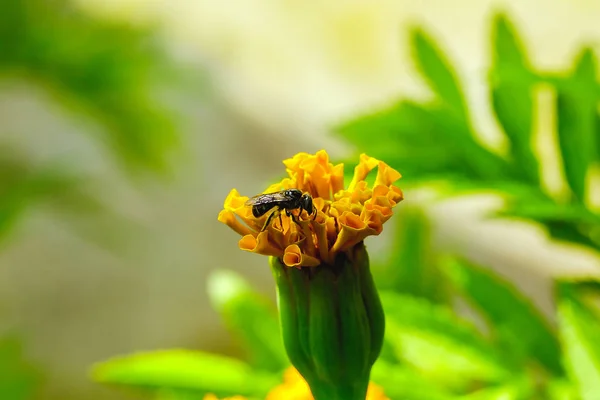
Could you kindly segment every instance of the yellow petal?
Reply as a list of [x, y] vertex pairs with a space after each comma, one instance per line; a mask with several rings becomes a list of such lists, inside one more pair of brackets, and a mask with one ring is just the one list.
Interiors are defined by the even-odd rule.
[[361, 220], [360, 216], [352, 213], [344, 213], [337, 219], [340, 226], [340, 231], [335, 242], [332, 247], [330, 257], [332, 257], [338, 252], [346, 249], [358, 243], [368, 236], [376, 234], [376, 231], [368, 227], [366, 223]]
[[301, 163], [310, 156], [308, 153], [304, 152], [300, 152], [295, 155], [291, 158], [284, 160], [283, 163], [286, 167], [286, 168], [292, 170], [292, 171], [296, 171], [298, 170]]
[[365, 179], [369, 172], [377, 166], [379, 162], [376, 158], [370, 157], [365, 154], [361, 154], [359, 164], [355, 167], [354, 176], [348, 188], [348, 191], [353, 191], [355, 186], [361, 181]]
[[239, 242], [239, 248], [243, 250], [260, 254], [270, 256], [275, 256], [279, 257], [283, 254], [282, 250], [271, 243], [268, 237], [268, 231], [264, 231], [259, 233], [256, 237], [253, 235], [245, 235]]
[[319, 265], [320, 263], [319, 259], [310, 256], [301, 252], [300, 248], [297, 244], [293, 244], [286, 247], [284, 254], [283, 259], [284, 264], [289, 267], [313, 267]]
[[248, 197], [240, 195], [238, 191], [235, 188], [230, 191], [224, 202], [224, 209], [230, 210], [234, 211], [245, 207], [245, 203], [248, 199]]
[[[326, 262], [329, 260], [329, 244], [327, 232], [327, 225], [325, 217], [319, 218], [320, 216], [314, 221], [311, 221], [313, 229], [315, 233], [319, 256], [320, 259]], [[332, 219], [331, 217], [327, 219]]]
[[228, 210], [222, 210], [218, 216], [218, 221], [224, 223], [236, 232], [242, 236], [250, 234], [253, 232], [247, 225], [241, 223], [239, 219], [235, 215], [232, 211]]
[[272, 193], [296, 187], [295, 183], [292, 179], [288, 178], [284, 178], [282, 181], [271, 185], [266, 189], [262, 192], [263, 194], [268, 193]]
[[385, 163], [380, 161], [378, 165], [378, 170], [375, 182], [375, 185], [383, 185], [388, 186], [395, 182], [401, 178], [401, 174], [397, 171]]
[[331, 181], [330, 176], [322, 165], [315, 165], [315, 166], [311, 173], [311, 178], [314, 189], [316, 193], [312, 193], [315, 197], [322, 198], [329, 201], [332, 197], [331, 185]]
[[333, 194], [337, 193], [343, 189], [344, 181], [344, 165], [345, 164], [341, 163], [332, 168], [331, 175], [331, 185]]

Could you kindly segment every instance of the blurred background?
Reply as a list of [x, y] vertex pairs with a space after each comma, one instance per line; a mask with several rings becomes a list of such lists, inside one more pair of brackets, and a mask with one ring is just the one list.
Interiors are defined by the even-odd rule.
[[[331, 133], [336, 125], [404, 98], [427, 99], [432, 94], [416, 71], [409, 46], [410, 29], [419, 26], [434, 36], [454, 65], [465, 92], [473, 122], [489, 147], [502, 146], [502, 134], [491, 113], [487, 90], [491, 20], [497, 11], [505, 11], [521, 33], [532, 64], [547, 70], [568, 70], [583, 43], [598, 51], [600, 3], [591, 0], [563, 1], [344, 1], [310, 2], [253, 0], [248, 2], [99, 0], [9, 0], [0, 9], [0, 333], [20, 341], [20, 357], [37, 372], [34, 399], [134, 399], [134, 395], [109, 390], [89, 381], [89, 365], [115, 355], [162, 348], [197, 348], [235, 355], [239, 351], [209, 304], [204, 283], [209, 272], [222, 267], [237, 271], [272, 298], [273, 286], [265, 258], [237, 251], [238, 236], [216, 220], [226, 194], [234, 187], [247, 196], [258, 193], [283, 172], [281, 161], [300, 151], [312, 152], [324, 148], [336, 159], [348, 159], [362, 150]], [[497, 270], [510, 279], [549, 315], [553, 307], [549, 284], [552, 277], [599, 276], [600, 259], [592, 250], [552, 241], [541, 227], [522, 222], [483, 218], [485, 212], [502, 204], [499, 197], [487, 194], [433, 202], [426, 191], [406, 189], [406, 203], [423, 206], [432, 219], [435, 247], [453, 249]], [[545, 179], [549, 187], [560, 187], [551, 139], [539, 139], [540, 155], [550, 167]], [[394, 234], [391, 228], [368, 245], [377, 250]]]

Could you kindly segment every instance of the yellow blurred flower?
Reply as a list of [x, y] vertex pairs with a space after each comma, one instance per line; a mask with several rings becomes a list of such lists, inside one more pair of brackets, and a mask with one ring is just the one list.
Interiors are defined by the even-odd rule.
[[[315, 154], [299, 153], [283, 162], [289, 177], [268, 187], [263, 193], [270, 193], [295, 188], [311, 195], [316, 212], [314, 219], [305, 212], [292, 211], [299, 221], [298, 225], [286, 216], [281, 219], [274, 218], [265, 231], [260, 232], [270, 213], [258, 218], [254, 217], [250, 206], [245, 205], [249, 198], [241, 195], [236, 189], [232, 190], [224, 201], [224, 208], [217, 218], [241, 235], [239, 247], [243, 250], [280, 258], [287, 267], [312, 267], [323, 263], [332, 264], [337, 254], [351, 248], [369, 236], [381, 233], [384, 223], [392, 216], [392, 208], [403, 199], [403, 192], [392, 184], [400, 178], [401, 174], [383, 162], [365, 154], [360, 155], [359, 164], [355, 167], [354, 176], [347, 189], [344, 189], [344, 164], [332, 165], [326, 151], [322, 150]], [[369, 187], [364, 178], [377, 167], [377, 174], [373, 187]]]
[[[284, 382], [270, 391], [265, 400], [314, 400], [310, 390], [309, 386], [295, 368], [291, 367], [284, 372]], [[367, 395], [365, 400], [390, 400], [379, 386], [371, 382], [368, 388]], [[220, 400], [247, 400], [241, 396], [235, 396], [233, 397], [225, 398]], [[209, 394], [204, 397], [204, 400], [219, 400], [216, 396]]]
[[[284, 372], [284, 383], [276, 387], [267, 395], [266, 400], [312, 400], [314, 399], [311, 393], [309, 386], [295, 368], [291, 367]], [[384, 393], [380, 387], [371, 382], [368, 388], [367, 395], [365, 400], [390, 400]]]

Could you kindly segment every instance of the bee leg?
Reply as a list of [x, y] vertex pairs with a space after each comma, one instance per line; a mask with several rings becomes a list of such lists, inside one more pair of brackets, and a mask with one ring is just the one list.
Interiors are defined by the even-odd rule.
[[275, 215], [279, 215], [280, 217], [280, 211], [278, 210], [276, 210], [272, 212], [267, 219], [262, 229], [261, 228], [261, 232], [265, 231], [268, 226], [272, 220]]
[[286, 209], [286, 215], [292, 219], [296, 224], [300, 225], [299, 222], [298, 218], [289, 210]]
[[282, 217], [281, 212], [278, 212], [278, 215], [279, 217], [281, 230], [283, 231], [284, 228], [283, 227]]

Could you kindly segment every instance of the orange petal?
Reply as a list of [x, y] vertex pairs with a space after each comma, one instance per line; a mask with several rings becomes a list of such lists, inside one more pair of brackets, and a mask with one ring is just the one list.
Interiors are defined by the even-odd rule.
[[297, 244], [293, 244], [286, 247], [283, 257], [283, 261], [286, 266], [291, 267], [314, 267], [321, 264], [319, 259], [310, 256], [306, 254], [301, 252], [300, 248]]
[[326, 204], [325, 200], [319, 197], [313, 199], [313, 204], [314, 208], [318, 211], [324, 211], [325, 206]]
[[390, 190], [387, 194], [387, 196], [394, 205], [398, 203], [403, 200], [403, 193], [401, 189], [395, 186], [390, 186]]
[[243, 250], [269, 256], [275, 256], [279, 257], [283, 254], [282, 250], [274, 245], [269, 241], [268, 235], [268, 231], [264, 231], [259, 233], [256, 237], [253, 235], [245, 235], [239, 242], [239, 248]]
[[330, 257], [332, 257], [338, 252], [346, 249], [358, 243], [368, 236], [377, 234], [375, 230], [369, 227], [358, 215], [351, 213], [345, 213], [337, 219], [340, 226], [340, 231], [334, 244], [331, 248], [331, 252]]
[[[327, 229], [327, 225], [326, 220], [319, 221], [319, 217], [316, 221], [311, 221], [312, 223], [313, 230], [315, 233], [319, 254], [319, 258], [324, 261], [329, 260], [329, 251]], [[328, 217], [329, 220], [333, 218]]]
[[239, 219], [235, 215], [232, 211], [228, 210], [222, 210], [218, 216], [218, 221], [224, 223], [236, 232], [242, 236], [250, 234], [253, 232], [247, 225], [241, 223]]

